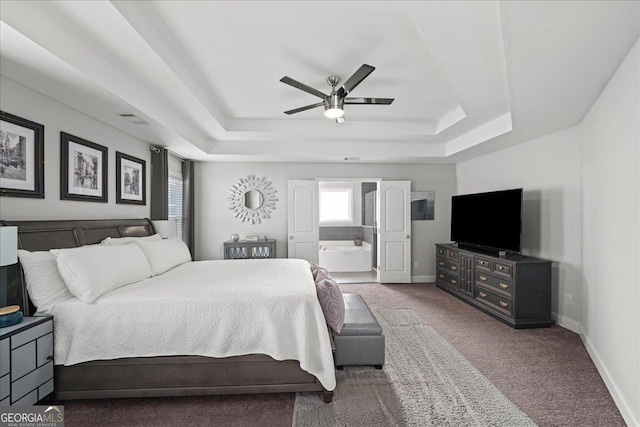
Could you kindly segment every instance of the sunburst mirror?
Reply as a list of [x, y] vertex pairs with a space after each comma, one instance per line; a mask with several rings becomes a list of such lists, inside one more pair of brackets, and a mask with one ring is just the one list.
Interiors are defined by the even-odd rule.
[[233, 212], [234, 216], [245, 222], [252, 224], [258, 224], [265, 220], [270, 218], [270, 213], [276, 209], [276, 203], [278, 200], [275, 196], [277, 192], [271, 185], [271, 182], [266, 180], [266, 177], [258, 178], [254, 175], [248, 175], [247, 178], [239, 178], [238, 183], [231, 186], [228, 199], [230, 203], [230, 208]]

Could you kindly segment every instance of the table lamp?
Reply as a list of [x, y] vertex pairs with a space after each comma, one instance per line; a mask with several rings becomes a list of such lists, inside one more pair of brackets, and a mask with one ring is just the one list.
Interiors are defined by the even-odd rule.
[[14, 325], [19, 323], [23, 320], [23, 315], [18, 305], [6, 306], [8, 295], [8, 284], [6, 266], [12, 265], [17, 263], [17, 226], [2, 226], [0, 229], [0, 327], [5, 327]]

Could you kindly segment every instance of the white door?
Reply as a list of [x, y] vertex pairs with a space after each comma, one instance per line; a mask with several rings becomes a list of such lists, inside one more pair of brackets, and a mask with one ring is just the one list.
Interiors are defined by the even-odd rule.
[[378, 185], [378, 225], [378, 282], [383, 283], [411, 283], [411, 244], [410, 181], [381, 181]]
[[318, 196], [318, 185], [317, 181], [288, 181], [288, 258], [293, 258], [304, 259], [308, 261], [317, 263], [319, 254], [319, 219]]

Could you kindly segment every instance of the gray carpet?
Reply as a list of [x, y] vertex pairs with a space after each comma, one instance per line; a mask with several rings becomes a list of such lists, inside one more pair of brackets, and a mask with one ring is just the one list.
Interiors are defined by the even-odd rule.
[[295, 399], [293, 427], [337, 426], [536, 426], [533, 422], [497, 389], [454, 348], [410, 309], [376, 309], [375, 313], [384, 331], [386, 338], [386, 363], [383, 370], [366, 367], [348, 367], [343, 371], [337, 371], [337, 386], [332, 404], [325, 405], [316, 393], [299, 393]]

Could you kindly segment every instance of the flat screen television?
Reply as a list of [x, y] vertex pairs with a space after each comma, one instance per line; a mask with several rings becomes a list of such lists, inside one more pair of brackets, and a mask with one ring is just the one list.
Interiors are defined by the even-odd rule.
[[492, 192], [452, 196], [451, 235], [451, 240], [462, 246], [498, 251], [502, 250], [514, 252], [521, 252], [522, 207], [523, 189], [512, 189]]

